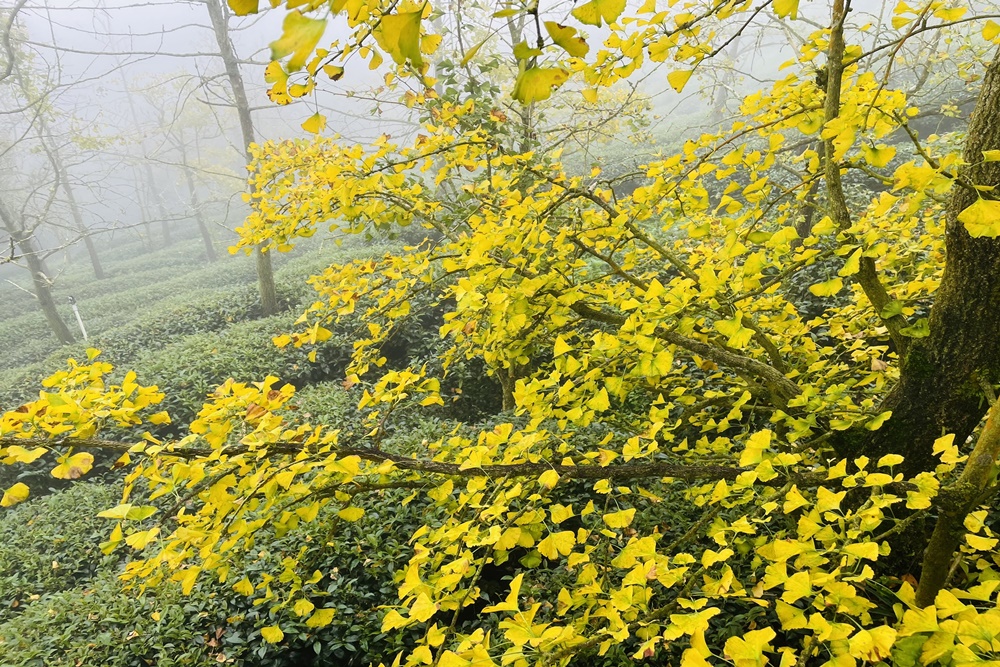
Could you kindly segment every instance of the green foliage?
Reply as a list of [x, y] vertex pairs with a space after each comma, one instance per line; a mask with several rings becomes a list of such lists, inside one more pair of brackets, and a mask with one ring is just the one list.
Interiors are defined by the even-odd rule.
[[107, 538], [108, 526], [95, 519], [97, 513], [116, 503], [120, 493], [120, 487], [93, 482], [75, 485], [63, 492], [20, 505], [0, 515], [0, 623], [18, 614], [40, 596], [55, 593], [90, 581], [101, 566], [102, 558], [98, 545]]
[[86, 586], [45, 595], [23, 613], [0, 626], [0, 653], [4, 664], [13, 667], [78, 667], [82, 665], [100, 665], [104, 667], [147, 667], [153, 664], [166, 667], [199, 667], [219, 664], [221, 652], [209, 644], [212, 639], [212, 629], [197, 613], [199, 605], [209, 601], [200, 595], [184, 601], [177, 587], [165, 587], [154, 592], [124, 594], [113, 572], [104, 572]]
[[206, 397], [215, 387], [231, 377], [239, 381], [252, 381], [264, 374], [275, 374], [282, 380], [299, 386], [343, 375], [351, 351], [350, 340], [331, 341], [322, 347], [315, 362], [310, 362], [304, 349], [275, 349], [272, 338], [289, 329], [296, 318], [292, 313], [235, 324], [218, 333], [202, 333], [185, 336], [177, 342], [136, 356], [135, 366], [143, 370], [143, 380], [156, 385], [169, 394], [163, 405], [176, 420], [189, 420], [198, 412]]
[[[64, 300], [62, 293], [76, 296], [91, 336], [90, 342], [61, 347], [52, 336], [40, 314], [33, 310], [0, 321], [0, 348], [8, 351], [0, 357], [0, 407], [15, 406], [33, 397], [42, 378], [64, 365], [67, 356], [84, 357], [86, 347], [101, 348], [104, 358], [119, 366], [135, 366], [136, 358], [190, 335], [219, 332], [235, 324], [261, 317], [252, 264], [240, 257], [221, 266], [200, 267], [184, 259], [191, 257], [186, 244], [127, 260], [106, 262], [111, 276], [102, 282], [67, 274], [56, 298]], [[275, 273], [279, 302], [298, 309], [315, 299], [315, 292], [302, 278], [320, 270], [333, 261], [345, 261], [384, 253], [385, 247], [356, 244], [344, 247], [314, 243], [289, 258], [282, 256]]]
[[[90, 343], [105, 351], [106, 357], [118, 363], [126, 363], [135, 357], [135, 351], [161, 345], [182, 335], [220, 330], [232, 323], [260, 317], [253, 262], [240, 255], [206, 267], [193, 263], [195, 241], [176, 245], [160, 251], [119, 262], [107, 262], [109, 276], [99, 282], [80, 270], [61, 276], [53, 292], [61, 312], [69, 323], [74, 319], [66, 300], [69, 295], [75, 296], [91, 337]], [[36, 305], [19, 313], [7, 312], [0, 322], [0, 348], [6, 352], [0, 359], [0, 371], [39, 362], [57, 352], [58, 361], [48, 369], [59, 367], [68, 354], [51, 334]], [[275, 273], [279, 302], [295, 308], [313, 298], [313, 292], [302, 278], [334, 261], [346, 261], [379, 253], [383, 249], [355, 244], [345, 248], [329, 247], [314, 242], [290, 260], [279, 262]]]
[[[413, 645], [419, 637], [414, 631], [381, 632], [381, 605], [396, 592], [395, 574], [406, 563], [406, 538], [427, 518], [426, 502], [402, 503], [409, 490], [384, 491], [357, 498], [366, 513], [360, 521], [346, 524], [336, 518], [336, 511], [327, 511], [305, 531], [276, 536], [273, 530], [261, 530], [254, 554], [245, 554], [233, 563], [233, 572], [254, 579], [281, 568], [284, 558], [294, 557], [323, 575], [309, 595], [313, 605], [335, 611], [332, 623], [322, 628], [311, 627], [290, 608], [276, 611], [255, 605], [231, 588], [236, 579], [223, 583], [209, 579], [200, 580], [188, 596], [180, 595], [179, 586], [165, 586], [147, 592], [125, 591], [116, 577], [121, 559], [101, 556], [97, 545], [107, 538], [111, 523], [93, 518], [99, 511], [115, 504], [120, 492], [116, 486], [88, 483], [21, 505], [0, 517], [0, 664], [12, 667], [103, 665], [126, 667], [157, 665], [196, 666], [217, 664], [223, 655], [241, 665], [260, 667], [294, 667], [318, 655], [347, 664], [365, 664]], [[261, 628], [280, 622], [285, 634], [283, 646], [274, 646], [261, 639]], [[280, 594], [285, 586], [276, 580], [272, 587]], [[337, 523], [337, 540], [331, 540], [331, 532]]]

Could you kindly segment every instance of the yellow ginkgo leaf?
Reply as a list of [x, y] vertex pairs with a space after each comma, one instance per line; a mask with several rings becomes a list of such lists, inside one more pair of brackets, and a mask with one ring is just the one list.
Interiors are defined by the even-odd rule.
[[862, 152], [866, 161], [873, 166], [879, 168], [887, 166], [896, 153], [896, 149], [891, 146], [887, 146], [880, 144], [874, 147], [865, 143], [862, 147]]
[[549, 559], [557, 559], [560, 555], [565, 556], [571, 552], [576, 543], [575, 534], [571, 531], [562, 531], [557, 533], [551, 533], [538, 543], [537, 548], [540, 554]]
[[982, 35], [985, 40], [990, 41], [995, 41], [999, 35], [1000, 37], [1000, 24], [988, 19], [982, 30]]
[[554, 345], [553, 354], [557, 357], [572, 351], [572, 347], [564, 340], [562, 336], [557, 336]]
[[288, 80], [288, 75], [284, 70], [281, 63], [272, 60], [265, 68], [264, 73], [264, 80], [268, 83], [275, 83], [279, 82], [284, 83]]
[[904, 27], [910, 23], [914, 20], [912, 17], [897, 15], [892, 18], [891, 24], [894, 29], [899, 30]]
[[952, 22], [961, 19], [967, 11], [967, 8], [962, 7], [947, 8], [943, 7], [935, 10], [933, 15], [945, 22]]
[[797, 16], [799, 0], [774, 0], [772, 6], [776, 15], [781, 18], [789, 17], [794, 20]]
[[335, 615], [335, 610], [331, 608], [323, 608], [315, 611], [306, 621], [306, 626], [311, 628], [324, 627], [331, 623]]
[[299, 616], [305, 616], [311, 613], [315, 607], [315, 606], [312, 602], [304, 598], [299, 598], [294, 604], [292, 608], [294, 613]]
[[731, 660], [736, 667], [761, 667], [768, 661], [763, 655], [764, 651], [769, 649], [769, 642], [776, 637], [775, 631], [770, 628], [747, 632], [741, 637], [732, 637], [727, 640], [724, 647], [725, 656]]
[[21, 446], [13, 445], [6, 449], [6, 463], [16, 462], [19, 463], [31, 463], [45, 454], [47, 450], [43, 447], [36, 447], [29, 450]]
[[550, 514], [552, 522], [558, 524], [574, 516], [574, 512], [571, 504], [570, 506], [566, 506], [559, 504], [557, 504], [550, 507]]
[[858, 558], [870, 560], [877, 560], [879, 555], [878, 544], [871, 542], [866, 542], [862, 543], [858, 543], [845, 545], [843, 551]]
[[228, 5], [237, 16], [244, 16], [257, 13], [259, 9], [259, 0], [228, 0]]
[[310, 79], [305, 83], [294, 83], [287, 86], [287, 92], [290, 97], [295, 98], [300, 98], [310, 93], [313, 89], [315, 84], [314, 80]]
[[423, 35], [420, 41], [420, 47], [421, 53], [430, 55], [435, 53], [439, 48], [443, 38], [438, 34], [426, 34], [428, 35]]
[[425, 593], [421, 593], [416, 599], [410, 609], [410, 618], [423, 622], [429, 620], [438, 611], [438, 607]]
[[241, 580], [233, 585], [233, 589], [238, 593], [245, 596], [250, 596], [254, 591], [254, 586], [246, 576]]
[[817, 132], [822, 128], [824, 120], [822, 112], [818, 111], [811, 111], [802, 115], [797, 127], [800, 132], [804, 134], [813, 134]]
[[167, 411], [161, 411], [151, 415], [147, 419], [148, 422], [155, 425], [162, 425], [171, 423], [171, 419]]
[[862, 251], [862, 248], [857, 248], [848, 258], [842, 268], [838, 271], [838, 275], [846, 277], [857, 273], [860, 268], [860, 259]]
[[338, 516], [342, 519], [349, 522], [354, 522], [363, 517], [365, 512], [364, 509], [357, 507], [348, 507], [338, 511]]
[[0, 502], [0, 506], [5, 507], [10, 507], [24, 501], [28, 498], [30, 493], [29, 489], [24, 483], [18, 482], [5, 491]]
[[279, 642], [284, 638], [284, 634], [280, 627], [276, 625], [263, 627], [261, 630], [261, 636], [267, 643], [275, 644]]
[[523, 581], [524, 573], [520, 573], [511, 581], [509, 593], [504, 602], [484, 608], [482, 613], [490, 613], [504, 611], [516, 611], [519, 609], [517, 601], [518, 595]]
[[626, 0], [590, 0], [590, 1], [577, 7], [571, 12], [572, 16], [582, 23], [598, 27], [602, 27], [602, 19], [609, 24], [614, 23], [624, 10], [626, 5]]
[[84, 452], [67, 457], [61, 457], [59, 465], [51, 471], [52, 476], [61, 479], [77, 479], [90, 471], [93, 465], [94, 458], [92, 454]]
[[843, 287], [843, 281], [839, 277], [828, 280], [824, 282], [815, 284], [809, 287], [809, 292], [818, 297], [832, 296], [838, 293]]
[[460, 63], [462, 67], [467, 66], [478, 53], [490, 38], [490, 35], [487, 38], [471, 47], [466, 51]]
[[605, 388], [601, 388], [587, 403], [588, 407], [594, 410], [599, 411], [609, 410], [610, 406], [609, 396]]
[[987, 237], [994, 238], [1000, 235], [1000, 201], [980, 199], [960, 213], [958, 219], [965, 227], [969, 234], [973, 237]]
[[817, 488], [817, 501], [815, 507], [819, 512], [825, 512], [839, 509], [840, 503], [846, 495], [846, 491], [838, 492], [832, 492], [824, 487]]
[[539, 484], [548, 489], [554, 488], [560, 479], [559, 473], [554, 470], [549, 470], [539, 475]]
[[542, 51], [539, 49], [529, 45], [527, 41], [522, 40], [514, 46], [512, 52], [516, 60], [527, 60], [533, 57], [542, 55]]
[[288, 13], [284, 19], [282, 37], [270, 44], [272, 60], [279, 60], [291, 54], [292, 56], [287, 64], [288, 71], [296, 71], [303, 66], [324, 33], [326, 26], [326, 20], [306, 18], [298, 10]]
[[326, 117], [319, 113], [315, 113], [302, 123], [302, 129], [313, 134], [317, 134], [325, 129], [326, 123]]
[[582, 37], [578, 36], [578, 31], [574, 28], [562, 25], [552, 21], [546, 21], [544, 25], [553, 42], [565, 50], [570, 56], [581, 58], [586, 56], [589, 51], [589, 46], [586, 41]]
[[125, 542], [134, 549], [141, 550], [153, 542], [159, 533], [159, 527], [153, 527], [151, 529], [134, 533], [125, 538]]
[[418, 68], [422, 63], [420, 31], [422, 13], [421, 9], [410, 12], [403, 12], [383, 16], [379, 27], [373, 34], [380, 47], [392, 57], [393, 61], [400, 65], [404, 64], [408, 61]]
[[669, 73], [667, 77], [668, 82], [673, 89], [677, 92], [682, 92], [686, 84], [693, 74], [693, 70], [676, 70]]
[[631, 524], [636, 511], [633, 507], [619, 512], [604, 514], [602, 518], [605, 524], [610, 528], [624, 528]]
[[742, 325], [743, 319], [741, 314], [736, 314], [738, 315], [731, 319], [717, 321], [714, 326], [718, 330], [729, 338], [728, 344], [739, 349], [746, 347], [752, 338], [753, 334], [753, 330]]
[[559, 68], [534, 67], [527, 69], [520, 73], [516, 80], [512, 94], [513, 98], [526, 105], [534, 102], [546, 100], [551, 96], [552, 92], [568, 79], [569, 74], [566, 70]]

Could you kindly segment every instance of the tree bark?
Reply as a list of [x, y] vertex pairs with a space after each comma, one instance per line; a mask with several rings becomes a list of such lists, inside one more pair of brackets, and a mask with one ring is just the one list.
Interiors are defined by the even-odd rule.
[[[225, 0], [205, 0], [227, 76], [232, 90], [239, 119], [245, 153], [246, 162], [249, 166], [253, 159], [249, 147], [256, 142], [250, 108], [238, 61], [229, 38], [228, 21], [228, 9], [225, 5]], [[255, 247], [256, 263], [262, 314], [268, 316], [278, 313], [278, 305], [271, 258], [262, 245]]]
[[[800, 208], [802, 217], [795, 225], [798, 238], [793, 241], [793, 247], [800, 247], [803, 240], [811, 234], [814, 222], [820, 183], [820, 179], [815, 177], [815, 173], [807, 170], [807, 175], [813, 178], [808, 187], [805, 198]], [[820, 157], [820, 170], [825, 170], [824, 141], [815, 141], [811, 147]]]
[[983, 383], [996, 383], [1000, 375], [1000, 238], [971, 237], [957, 216], [979, 196], [967, 185], [1000, 186], [1000, 162], [983, 162], [982, 151], [1000, 148], [1000, 51], [987, 68], [977, 105], [970, 122], [963, 156], [967, 166], [961, 169], [946, 210], [946, 267], [931, 310], [928, 337], [913, 339], [902, 362], [900, 380], [883, 402], [881, 410], [892, 410], [892, 416], [880, 429], [846, 441], [841, 451], [848, 456], [864, 454], [874, 459], [890, 452], [905, 456], [901, 471], [909, 475], [933, 469], [937, 461], [931, 449], [935, 440], [945, 434], [955, 434], [957, 444], [964, 443], [982, 419], [989, 405], [982, 388]]
[[44, 263], [35, 247], [30, 236], [15, 236], [15, 240], [26, 260], [32, 279], [36, 297], [46, 319], [51, 329], [62, 344], [71, 344], [75, 341], [74, 337], [58, 312], [53, 298]]
[[997, 472], [996, 460], [1000, 452], [1000, 403], [994, 403], [990, 409], [986, 423], [958, 481], [940, 491], [940, 511], [935, 528], [924, 554], [918, 586], [915, 594], [917, 606], [923, 608], [934, 603], [937, 593], [946, 585], [954, 555], [967, 532], [964, 523], [966, 516], [983, 501], [983, 495], [996, 478]]
[[58, 311], [51, 293], [51, 289], [43, 259], [35, 246], [33, 235], [18, 222], [4, 204], [0, 200], [0, 222], [10, 235], [26, 262], [31, 276], [36, 298], [51, 329], [62, 344], [70, 344], [76, 341]]

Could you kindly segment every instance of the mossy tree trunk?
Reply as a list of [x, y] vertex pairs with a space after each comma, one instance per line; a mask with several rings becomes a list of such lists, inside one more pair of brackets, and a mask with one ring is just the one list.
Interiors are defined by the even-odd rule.
[[964, 522], [967, 515], [983, 502], [984, 494], [996, 478], [997, 469], [996, 460], [1000, 453], [1000, 403], [993, 403], [974, 450], [970, 455], [958, 481], [941, 490], [939, 505], [940, 509], [935, 528], [924, 554], [920, 578], [916, 592], [916, 604], [922, 608], [934, 603], [937, 593], [946, 585], [955, 553], [967, 532]]
[[972, 238], [957, 216], [980, 196], [971, 186], [1000, 186], [1000, 162], [983, 162], [983, 150], [1000, 150], [1000, 51], [987, 68], [977, 106], [970, 121], [964, 153], [965, 166], [959, 173], [946, 210], [946, 267], [930, 313], [928, 337], [912, 339], [902, 362], [900, 380], [883, 402], [881, 410], [892, 410], [892, 416], [880, 429], [844, 443], [841, 451], [848, 456], [864, 454], [874, 459], [890, 452], [904, 455], [903, 472], [910, 475], [933, 469], [937, 461], [931, 449], [935, 440], [945, 434], [955, 434], [957, 443], [963, 443], [980, 423], [989, 406], [983, 387], [1000, 380], [1000, 238]]

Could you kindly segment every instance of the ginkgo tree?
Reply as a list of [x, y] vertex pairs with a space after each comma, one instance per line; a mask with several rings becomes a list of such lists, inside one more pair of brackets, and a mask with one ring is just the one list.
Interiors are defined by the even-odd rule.
[[[428, 240], [399, 254], [332, 267], [311, 279], [318, 299], [276, 346], [322, 346], [336, 321], [362, 322], [346, 384], [360, 388], [364, 427], [345, 434], [295, 413], [294, 388], [271, 378], [219, 386], [180, 440], [161, 441], [143, 429], [170, 418], [155, 408], [160, 395], [131, 376], [116, 386], [97, 356], [49, 379], [39, 399], [3, 416], [0, 429], [7, 464], [56, 455], [55, 475], [73, 477], [87, 472], [86, 448], [120, 449], [132, 482], [150, 489], [146, 506], [125, 498], [105, 514], [116, 523], [105, 547], [142, 549], [123, 574], [132, 585], [154, 586], [171, 579], [189, 592], [200, 577], [216, 577], [260, 604], [292, 609], [315, 627], [331, 622], [310, 574], [289, 557], [282, 572], [253, 577], [230, 571], [232, 551], [251, 549], [262, 527], [291, 531], [331, 507], [347, 523], [365, 516], [358, 495], [401, 486], [445, 511], [411, 535], [412, 557], [399, 578], [398, 600], [385, 600], [384, 630], [421, 627], [424, 641], [394, 663], [434, 666], [560, 664], [627, 645], [637, 659], [674, 657], [682, 664], [968, 664], [998, 659], [1000, 563], [990, 503], [997, 492], [1000, 269], [1000, 57], [1000, 15], [985, 3], [898, 2], [880, 24], [844, 0], [684, 1], [591, 0], [575, 6], [514, 3], [495, 7], [497, 22], [523, 16], [524, 38], [510, 45], [517, 66], [507, 86], [512, 104], [542, 111], [556, 90], [596, 103], [608, 88], [662, 62], [665, 84], [682, 91], [702, 65], [755, 25], [792, 25], [807, 37], [774, 83], [746, 95], [733, 126], [688, 139], [675, 154], [648, 161], [633, 194], [619, 197], [599, 173], [571, 174], [537, 133], [528, 144], [499, 140], [475, 98], [440, 99], [429, 71], [437, 47], [431, 19], [450, 7], [403, 1], [290, 2], [282, 36], [272, 44], [271, 97], [302, 92], [364, 59], [423, 92], [428, 121], [412, 139], [362, 146], [322, 137], [255, 146], [251, 204], [238, 247], [286, 250], [327, 224], [348, 232], [388, 226], [422, 226]], [[893, 77], [893, 63], [908, 41], [931, 30], [978, 79], [976, 110], [958, 137], [921, 136], [910, 124], [922, 111]], [[392, 450], [385, 435], [398, 414], [444, 403], [441, 384], [457, 361], [480, 358], [504, 386], [506, 418], [485, 428], [443, 433], [418, 456]], [[440, 367], [387, 367], [383, 345], [426, 302], [442, 309]], [[646, 521], [678, 492], [701, 514], [681, 527]], [[482, 604], [484, 571], [503, 562], [512, 567], [506, 595]], [[766, 624], [720, 635], [732, 610], [762, 608]], [[462, 609], [478, 604], [482, 626], [470, 633], [457, 625]], [[324, 44], [327, 25], [345, 16], [350, 37]], [[804, 284], [822, 308], [811, 316], [795, 288]], [[158, 507], [172, 508], [170, 523], [149, 524]], [[230, 2], [238, 14], [257, 10], [256, 0]], [[873, 193], [857, 194], [861, 175], [880, 185]], [[267, 642], [283, 641], [280, 624], [263, 629]], [[460, 43], [458, 60], [475, 59], [477, 46]], [[15, 486], [2, 503], [22, 501], [30, 490]], [[138, 435], [101, 437], [105, 427]]]

